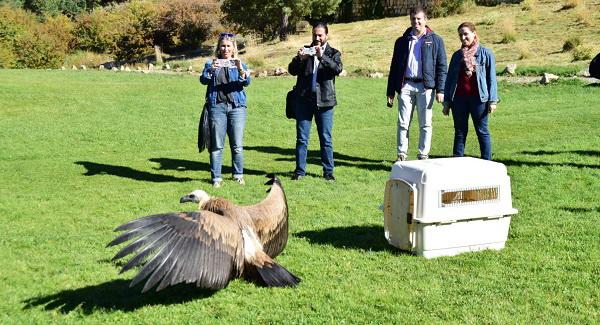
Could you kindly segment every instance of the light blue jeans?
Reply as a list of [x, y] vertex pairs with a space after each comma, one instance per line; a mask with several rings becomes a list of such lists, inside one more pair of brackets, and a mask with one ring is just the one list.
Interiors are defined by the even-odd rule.
[[246, 118], [246, 107], [242, 106], [234, 108], [230, 103], [218, 103], [210, 107], [209, 112], [209, 116], [211, 132], [211, 143], [210, 160], [211, 178], [213, 182], [222, 180], [221, 172], [222, 168], [222, 156], [224, 147], [225, 135], [227, 134], [229, 138], [229, 143], [232, 155], [232, 171], [234, 179], [243, 177], [243, 136]]
[[408, 82], [403, 87], [399, 96], [398, 113], [397, 142], [397, 154], [407, 156], [408, 149], [409, 133], [409, 128], [415, 107], [418, 115], [420, 135], [419, 136], [418, 157], [423, 158], [427, 158], [431, 147], [432, 131], [432, 108], [435, 95], [435, 91], [431, 89], [425, 89], [423, 83], [418, 83]]

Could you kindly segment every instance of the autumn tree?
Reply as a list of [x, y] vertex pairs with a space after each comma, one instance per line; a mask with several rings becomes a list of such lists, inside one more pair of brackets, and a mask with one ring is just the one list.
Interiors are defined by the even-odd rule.
[[280, 40], [286, 40], [288, 33], [295, 31], [295, 26], [297, 22], [303, 19], [311, 21], [326, 20], [335, 13], [341, 0], [273, 0], [247, 0], [243, 1], [235, 0], [224, 0], [221, 8], [225, 15], [226, 21], [235, 24], [241, 32], [252, 32], [256, 33], [266, 40], [273, 39], [278, 36]]

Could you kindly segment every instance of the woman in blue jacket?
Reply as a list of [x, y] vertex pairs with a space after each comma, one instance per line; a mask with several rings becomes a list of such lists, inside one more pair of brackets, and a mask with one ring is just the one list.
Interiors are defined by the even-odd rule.
[[206, 98], [211, 134], [210, 159], [211, 179], [214, 187], [222, 187], [223, 181], [221, 174], [222, 164], [222, 157], [225, 135], [228, 134], [232, 158], [233, 179], [242, 185], [246, 184], [243, 177], [243, 136], [247, 109], [245, 87], [250, 84], [250, 76], [246, 67], [237, 56], [237, 46], [234, 34], [226, 33], [221, 33], [215, 51], [215, 59], [208, 60], [200, 77], [200, 83], [207, 85]]
[[468, 131], [468, 117], [471, 116], [479, 142], [482, 159], [491, 160], [491, 138], [488, 127], [488, 116], [496, 110], [498, 99], [494, 56], [491, 50], [482, 46], [479, 42], [474, 23], [464, 22], [458, 26], [458, 33], [462, 47], [452, 55], [445, 84], [445, 93], [443, 114], [447, 116], [452, 109], [455, 131], [453, 153], [454, 157], [462, 157], [464, 153], [465, 143]]

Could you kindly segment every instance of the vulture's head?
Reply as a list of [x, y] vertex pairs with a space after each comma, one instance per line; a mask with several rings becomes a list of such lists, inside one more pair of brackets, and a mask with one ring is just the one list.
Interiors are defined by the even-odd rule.
[[206, 202], [208, 202], [210, 198], [210, 196], [205, 191], [201, 190], [195, 190], [189, 194], [184, 196], [180, 198], [180, 203], [184, 203], [189, 202], [197, 203], [200, 209]]

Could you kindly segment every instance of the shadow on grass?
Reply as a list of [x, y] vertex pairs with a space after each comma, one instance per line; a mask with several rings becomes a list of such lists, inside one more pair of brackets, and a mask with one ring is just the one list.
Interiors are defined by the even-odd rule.
[[129, 167], [97, 163], [86, 161], [78, 161], [74, 163], [80, 165], [88, 169], [84, 176], [105, 175], [111, 175], [140, 181], [153, 182], [184, 182], [193, 181], [194, 179], [186, 177], [182, 178], [168, 175], [155, 174], [150, 172], [140, 171]]
[[562, 207], [559, 209], [573, 213], [585, 213], [596, 212], [600, 213], [600, 205], [599, 207], [593, 208], [572, 207]]
[[383, 226], [375, 225], [368, 225], [366, 226], [354, 226], [330, 228], [321, 230], [305, 231], [295, 233], [294, 236], [307, 239], [310, 243], [324, 245], [331, 245], [337, 248], [352, 249], [357, 249], [371, 251], [387, 251], [395, 253], [400, 253], [401, 251], [396, 249], [388, 244], [384, 237], [384, 230]]
[[[210, 172], [210, 164], [205, 162], [193, 161], [189, 160], [166, 158], [150, 158], [149, 161], [160, 164], [157, 170], [166, 170], [189, 171], [203, 171]], [[244, 168], [244, 174], [253, 175], [265, 175], [268, 173], [266, 171]], [[222, 175], [232, 174], [232, 168], [227, 166], [222, 166]]]
[[209, 291], [196, 288], [194, 285], [187, 285], [183, 284], [167, 288], [157, 293], [152, 291], [144, 294], [140, 294], [141, 288], [139, 287], [129, 288], [129, 280], [116, 280], [108, 282], [76, 289], [64, 290], [54, 294], [46, 295], [32, 298], [22, 301], [25, 305], [23, 309], [31, 309], [42, 305], [46, 311], [55, 310], [65, 314], [79, 308], [86, 314], [93, 314], [96, 310], [101, 309], [112, 311], [116, 310], [123, 311], [132, 311], [146, 306], [179, 304], [196, 299], [203, 299], [211, 296], [217, 291]]
[[600, 83], [592, 83], [588, 84], [584, 87], [591, 87], [589, 88], [596, 87], [600, 87]]
[[539, 150], [537, 151], [524, 151], [520, 152], [523, 154], [532, 155], [550, 155], [567, 154], [572, 153], [576, 154], [589, 156], [594, 157], [600, 157], [600, 151], [596, 150], [579, 150], [557, 151], [553, 151]]
[[523, 161], [508, 159], [500, 159], [498, 160], [494, 159], [494, 161], [501, 163], [507, 166], [526, 166], [537, 167], [550, 166], [557, 167], [562, 166], [579, 168], [583, 168], [600, 169], [600, 164], [596, 165], [592, 164], [566, 163], [552, 163], [537, 161]]
[[[354, 167], [369, 170], [378, 170], [389, 171], [391, 167], [390, 163], [379, 160], [347, 155], [339, 152], [334, 152], [334, 160], [336, 166], [341, 166]], [[284, 161], [295, 162], [295, 148], [284, 148], [273, 146], [250, 146], [244, 148], [247, 150], [279, 155], [284, 157], [274, 159], [277, 161]], [[307, 163], [321, 166], [320, 150], [308, 150], [307, 157]]]

